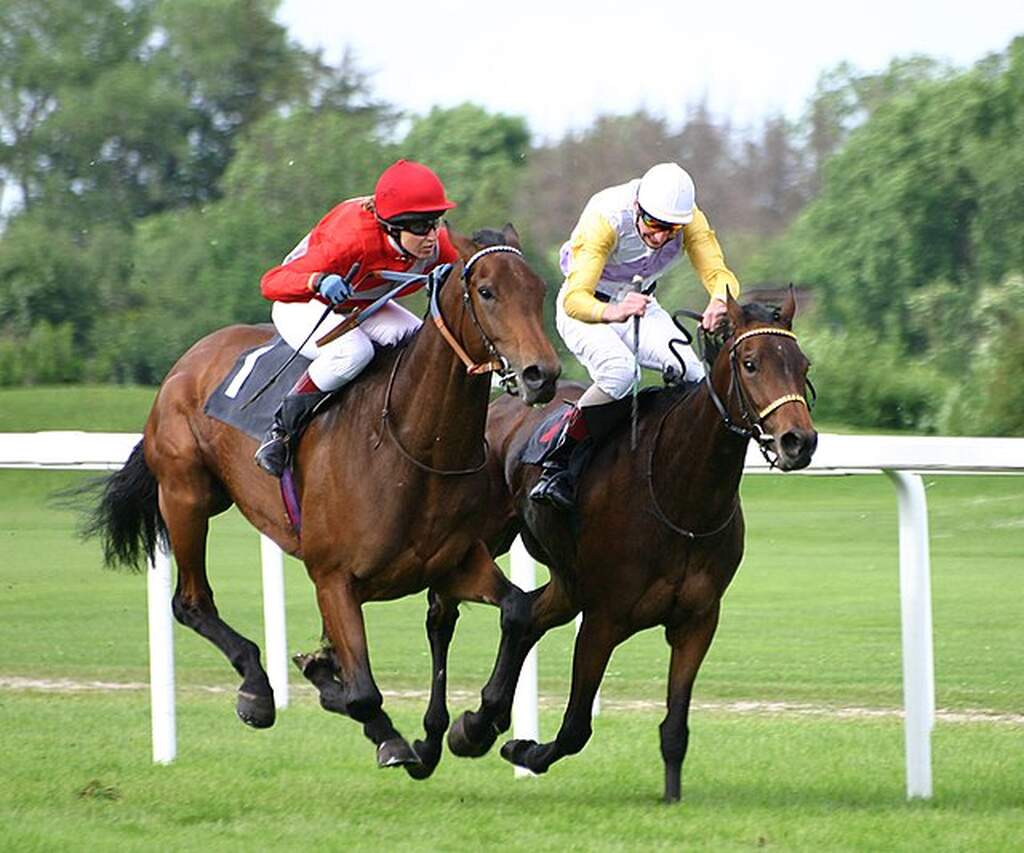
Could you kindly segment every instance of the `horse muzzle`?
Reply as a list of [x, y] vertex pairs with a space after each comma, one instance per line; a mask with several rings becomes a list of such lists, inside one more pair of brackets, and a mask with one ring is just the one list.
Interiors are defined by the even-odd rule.
[[538, 364], [532, 364], [519, 371], [519, 379], [522, 390], [523, 402], [528, 405], [541, 404], [547, 403], [554, 398], [556, 390], [556, 384], [561, 372], [561, 365], [557, 364], [551, 368]]
[[810, 463], [817, 446], [818, 434], [814, 429], [792, 428], [775, 437], [775, 451], [778, 458], [777, 465], [781, 470], [790, 471], [803, 469]]

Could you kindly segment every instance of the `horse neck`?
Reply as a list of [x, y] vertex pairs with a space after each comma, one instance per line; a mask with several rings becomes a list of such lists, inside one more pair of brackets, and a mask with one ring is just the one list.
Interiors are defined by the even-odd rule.
[[[667, 415], [655, 451], [655, 464], [651, 467], [662, 476], [656, 476], [658, 495], [664, 495], [664, 505], [678, 508], [681, 517], [695, 518], [710, 523], [727, 512], [736, 496], [743, 471], [748, 439], [733, 432], [727, 427], [704, 382], [689, 401], [679, 405]], [[713, 370], [716, 394], [728, 405], [730, 398], [731, 370], [726, 366]], [[729, 417], [736, 420], [733, 412]]]
[[[403, 364], [399, 366], [391, 396], [390, 409], [403, 445], [419, 460], [438, 468], [468, 467], [481, 460], [490, 385], [490, 374], [470, 375], [465, 366], [439, 331], [432, 318], [428, 316], [404, 355]], [[467, 340], [472, 325], [461, 298], [461, 288], [452, 281], [439, 298], [444, 322], [460, 342]]]

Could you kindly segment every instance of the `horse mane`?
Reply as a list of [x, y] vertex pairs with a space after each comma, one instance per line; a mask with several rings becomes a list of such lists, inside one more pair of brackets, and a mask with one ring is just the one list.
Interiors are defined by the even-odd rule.
[[504, 245], [508, 242], [502, 232], [494, 229], [484, 228], [473, 232], [471, 238], [474, 243], [481, 247], [485, 247], [499, 245]]

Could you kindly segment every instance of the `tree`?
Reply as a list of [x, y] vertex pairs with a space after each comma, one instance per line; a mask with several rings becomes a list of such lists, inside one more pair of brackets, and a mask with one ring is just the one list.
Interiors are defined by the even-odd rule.
[[480, 106], [468, 103], [447, 109], [435, 107], [425, 116], [416, 118], [399, 146], [402, 156], [423, 162], [435, 170], [443, 180], [449, 195], [459, 206], [448, 216], [461, 230], [469, 232], [484, 227], [499, 227], [509, 220], [529, 146], [529, 134], [524, 118], [489, 113]]

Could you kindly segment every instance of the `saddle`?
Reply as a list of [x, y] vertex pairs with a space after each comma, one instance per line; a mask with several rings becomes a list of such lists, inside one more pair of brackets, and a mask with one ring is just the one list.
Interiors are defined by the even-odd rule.
[[233, 367], [203, 405], [205, 414], [230, 425], [256, 439], [260, 440], [274, 422], [274, 416], [281, 402], [310, 363], [310, 359], [298, 356], [270, 386], [250, 405], [246, 405], [251, 398], [295, 352], [280, 336], [276, 336], [265, 344], [242, 353]]

